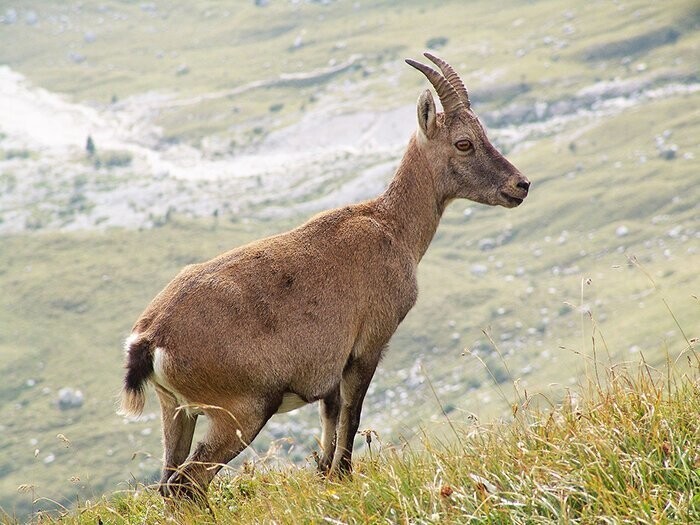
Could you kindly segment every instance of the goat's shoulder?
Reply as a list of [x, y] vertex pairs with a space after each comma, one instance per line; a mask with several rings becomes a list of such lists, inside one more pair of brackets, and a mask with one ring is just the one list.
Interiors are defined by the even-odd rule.
[[299, 228], [305, 236], [318, 237], [331, 237], [340, 243], [361, 246], [365, 249], [378, 244], [383, 247], [389, 247], [394, 244], [394, 238], [390, 229], [377, 211], [374, 201], [368, 201], [330, 210], [317, 215]]

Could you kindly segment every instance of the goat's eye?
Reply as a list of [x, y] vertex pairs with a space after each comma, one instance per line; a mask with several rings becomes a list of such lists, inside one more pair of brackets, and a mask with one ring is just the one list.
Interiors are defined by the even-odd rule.
[[473, 145], [471, 141], [464, 139], [466, 140], [460, 140], [455, 143], [455, 147], [459, 150], [463, 152], [468, 152], [472, 150], [473, 149]]

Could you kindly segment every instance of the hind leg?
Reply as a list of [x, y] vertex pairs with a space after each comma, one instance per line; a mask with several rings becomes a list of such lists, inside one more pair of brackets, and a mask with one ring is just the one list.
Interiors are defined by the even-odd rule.
[[162, 475], [159, 485], [159, 491], [165, 496], [167, 481], [186, 459], [190, 452], [197, 416], [188, 414], [185, 410], [178, 410], [179, 403], [171, 394], [159, 388], [156, 388], [161, 407], [164, 453]]
[[206, 492], [209, 484], [218, 471], [241, 452], [257, 435], [274, 411], [256, 400], [246, 399], [237, 399], [236, 402], [224, 407], [207, 406], [202, 409], [209, 419], [209, 427], [203, 440], [199, 442], [185, 462], [169, 479], [167, 483], [168, 494], [172, 497], [185, 497], [206, 503]]

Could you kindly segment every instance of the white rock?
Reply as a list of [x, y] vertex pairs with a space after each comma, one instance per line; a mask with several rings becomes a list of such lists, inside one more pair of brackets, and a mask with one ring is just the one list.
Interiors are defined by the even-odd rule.
[[82, 406], [84, 402], [84, 396], [82, 391], [68, 387], [64, 387], [59, 390], [58, 395], [57, 403], [60, 409], [63, 410], [74, 408], [78, 408]]
[[674, 238], [678, 238], [682, 232], [682, 226], [676, 226], [667, 232], [668, 236]]
[[626, 225], [621, 225], [616, 228], [615, 233], [617, 237], [623, 237], [629, 234], [629, 229]]
[[472, 265], [470, 270], [473, 275], [481, 276], [486, 274], [488, 270], [487, 266], [480, 264], [477, 263]]
[[480, 250], [485, 251], [493, 249], [497, 246], [497, 242], [495, 239], [491, 238], [483, 238], [478, 241], [478, 246]]
[[3, 18], [3, 22], [7, 24], [13, 24], [17, 21], [18, 17], [16, 9], [10, 8], [5, 11], [5, 14]]

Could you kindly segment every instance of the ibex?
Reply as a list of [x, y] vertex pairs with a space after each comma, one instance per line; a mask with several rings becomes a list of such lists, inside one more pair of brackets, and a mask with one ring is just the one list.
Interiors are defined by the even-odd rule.
[[[471, 107], [467, 88], [450, 65], [433, 55], [424, 53], [442, 72], [408, 58], [406, 62], [423, 73], [438, 93], [444, 112], [438, 114], [430, 89], [420, 95], [417, 105], [418, 127], [388, 188], [375, 199], [320, 213], [298, 228], [236, 248], [204, 263], [187, 266], [156, 296], [135, 324], [126, 344], [126, 371], [120, 413], [137, 416], [144, 407], [146, 382], [154, 386], [161, 405], [164, 455], [160, 492], [165, 496], [205, 497], [207, 487], [219, 468], [229, 462], [253, 440], [272, 415], [319, 401], [322, 433], [318, 467], [324, 474], [350, 472], [352, 451], [365, 393], [389, 340], [417, 299], [416, 268], [431, 242], [447, 204], [457, 197], [509, 208], [522, 204], [531, 182], [495, 149]], [[190, 452], [197, 415], [207, 415], [211, 423], [202, 441]]]

